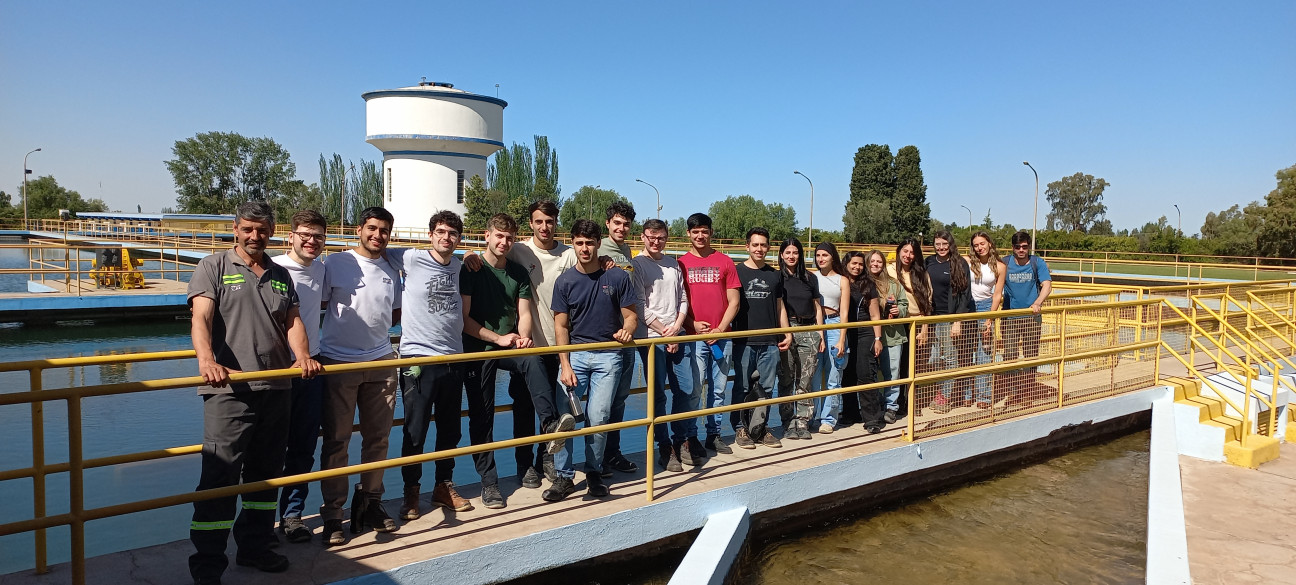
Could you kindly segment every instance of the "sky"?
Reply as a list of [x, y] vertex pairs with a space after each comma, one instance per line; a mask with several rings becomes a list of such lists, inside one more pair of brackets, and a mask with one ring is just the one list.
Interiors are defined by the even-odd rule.
[[588, 184], [618, 190], [648, 217], [656, 195], [638, 177], [659, 187], [666, 219], [704, 210], [714, 201], [740, 193], [794, 206], [801, 226], [811, 222], [810, 188], [797, 169], [814, 181], [813, 227], [840, 230], [855, 151], [869, 143], [919, 147], [933, 218], [964, 225], [984, 219], [1030, 226], [1035, 182], [1026, 160], [1040, 173], [1039, 227], [1045, 226], [1047, 183], [1081, 171], [1109, 181], [1104, 200], [1115, 229], [1136, 228], [1182, 208], [1184, 232], [1196, 233], [1206, 213], [1264, 198], [1275, 186], [1274, 172], [1296, 164], [1296, 2], [736, 2], [311, 2], [89, 2], [0, 0], [6, 26], [0, 37], [0, 170], [0, 188], [17, 196], [24, 153], [35, 176], [52, 175], [63, 185], [125, 212], [174, 206], [175, 186], [164, 165], [175, 142], [211, 130], [272, 137], [291, 153], [301, 180], [318, 182], [318, 156], [337, 153], [352, 161], [381, 159], [380, 151], [366, 143], [363, 92], [415, 85], [424, 77], [484, 95], [505, 99], [504, 141], [530, 143], [534, 134], [547, 135], [557, 152], [563, 194]]

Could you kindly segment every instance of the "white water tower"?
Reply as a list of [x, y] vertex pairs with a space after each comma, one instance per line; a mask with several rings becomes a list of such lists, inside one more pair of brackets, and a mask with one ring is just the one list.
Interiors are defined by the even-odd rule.
[[395, 217], [395, 228], [414, 229], [418, 234], [426, 233], [429, 218], [438, 211], [449, 209], [463, 215], [466, 211], [464, 203], [464, 190], [468, 181], [475, 175], [487, 177], [487, 157], [503, 147], [502, 118], [505, 101], [456, 89], [449, 83], [423, 81], [418, 86], [368, 92], [361, 95], [366, 102], [367, 141], [383, 152], [383, 204]]

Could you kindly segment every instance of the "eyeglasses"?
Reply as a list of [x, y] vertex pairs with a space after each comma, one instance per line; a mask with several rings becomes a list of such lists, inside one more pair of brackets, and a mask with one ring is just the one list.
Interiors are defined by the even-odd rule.
[[323, 242], [326, 238], [326, 234], [315, 234], [307, 232], [291, 232], [295, 235], [303, 239], [312, 240], [318, 242]]
[[652, 236], [645, 234], [641, 237], [648, 241], [656, 242], [665, 241], [667, 238], [664, 236]]
[[1030, 245], [1028, 244], [1020, 244], [1014, 246], [1014, 249], [1029, 249]]

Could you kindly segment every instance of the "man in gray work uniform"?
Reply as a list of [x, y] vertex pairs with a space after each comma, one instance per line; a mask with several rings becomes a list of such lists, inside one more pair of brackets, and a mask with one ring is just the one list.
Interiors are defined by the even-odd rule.
[[[311, 357], [305, 327], [299, 315], [299, 303], [289, 271], [271, 261], [264, 252], [275, 227], [272, 210], [263, 202], [249, 202], [239, 205], [234, 226], [236, 247], [204, 257], [195, 269], [187, 293], [192, 310], [191, 335], [201, 375], [207, 384], [197, 390], [203, 398], [202, 468], [198, 491], [279, 477], [283, 469], [291, 400], [289, 379], [230, 382], [230, 374], [297, 367], [308, 379], [321, 370]], [[197, 585], [218, 584], [229, 561], [224, 553], [231, 529], [237, 546], [236, 563], [272, 573], [288, 569], [288, 559], [269, 550], [277, 507], [276, 489], [242, 494], [242, 509], [236, 514], [236, 498], [232, 496], [195, 502], [190, 537], [197, 551], [188, 559], [191, 575]]]

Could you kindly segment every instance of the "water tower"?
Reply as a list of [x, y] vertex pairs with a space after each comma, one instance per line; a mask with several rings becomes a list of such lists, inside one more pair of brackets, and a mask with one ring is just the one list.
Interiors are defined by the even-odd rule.
[[429, 218], [438, 211], [451, 210], [464, 215], [464, 192], [467, 182], [475, 175], [486, 177], [487, 157], [504, 146], [502, 139], [502, 116], [506, 101], [457, 89], [448, 83], [423, 81], [418, 86], [368, 92], [361, 95], [366, 102], [367, 141], [383, 152], [383, 204], [395, 217], [395, 227], [414, 229], [418, 234], [426, 233]]

